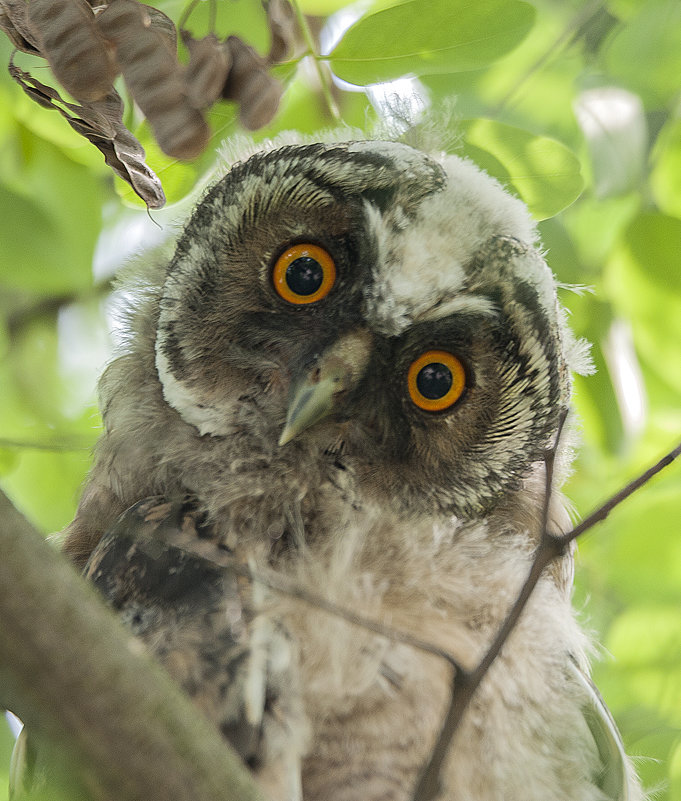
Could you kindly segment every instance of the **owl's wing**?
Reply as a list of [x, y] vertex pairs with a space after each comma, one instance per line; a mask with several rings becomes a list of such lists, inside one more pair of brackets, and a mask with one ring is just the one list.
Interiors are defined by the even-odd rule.
[[[142, 500], [123, 513], [93, 551], [84, 572], [129, 629], [157, 659], [242, 757], [272, 801], [300, 799], [300, 743], [289, 734], [288, 727], [295, 729], [300, 710], [287, 634], [265, 616], [254, 613], [251, 584], [234, 568], [235, 558], [212, 539], [210, 532], [187, 502], [154, 498]], [[36, 787], [24, 770], [16, 787]], [[17, 790], [17, 801], [25, 796]]]
[[598, 749], [602, 768], [596, 783], [607, 798], [613, 801], [632, 801], [629, 791], [630, 783], [628, 776], [628, 762], [619, 731], [613, 718], [598, 690], [589, 677], [585, 674], [574, 660], [569, 659], [568, 667], [575, 681], [581, 686], [585, 693], [586, 701], [583, 711], [586, 722]]

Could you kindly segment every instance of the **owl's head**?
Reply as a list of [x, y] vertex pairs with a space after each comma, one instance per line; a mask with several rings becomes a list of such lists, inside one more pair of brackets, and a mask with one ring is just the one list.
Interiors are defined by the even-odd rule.
[[288, 146], [256, 155], [236, 166], [205, 195], [182, 235], [163, 287], [156, 340], [156, 364], [166, 402], [204, 437], [228, 437], [245, 419], [239, 409], [249, 406], [272, 449], [295, 449], [344, 464], [376, 497], [400, 501], [408, 507], [468, 516], [481, 513], [518, 485], [549, 444], [570, 392], [564, 328], [551, 273], [535, 245], [536, 233], [526, 207], [475, 166], [455, 156], [430, 156], [404, 145], [383, 141]]

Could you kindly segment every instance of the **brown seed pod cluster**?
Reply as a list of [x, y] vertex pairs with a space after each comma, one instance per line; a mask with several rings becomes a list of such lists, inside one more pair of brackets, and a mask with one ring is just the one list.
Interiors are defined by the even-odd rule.
[[31, 0], [28, 6], [28, 21], [37, 38], [41, 50], [48, 62], [53, 73], [63, 87], [77, 100], [87, 102], [103, 98], [109, 91], [118, 72], [110, 48], [98, 29], [92, 9], [85, 0]]
[[222, 40], [213, 34], [197, 39], [187, 30], [179, 32], [190, 58], [185, 66], [179, 62], [177, 52], [177, 31], [174, 22], [159, 10], [136, 0], [112, 0], [100, 4], [79, 0], [0, 0], [0, 25], [18, 50], [45, 57], [57, 81], [77, 103], [65, 102], [54, 88], [48, 87], [11, 63], [10, 74], [36, 102], [59, 111], [77, 131], [98, 147], [108, 163], [154, 209], [165, 202], [159, 180], [144, 164], [144, 150], [122, 123], [123, 104], [112, 83], [121, 74], [131, 95], [146, 117], [163, 152], [178, 159], [194, 159], [207, 147], [211, 133], [203, 112], [222, 98], [238, 102], [242, 124], [251, 130], [265, 125], [275, 115], [283, 88], [269, 73], [270, 64], [285, 58], [293, 36], [293, 17], [287, 0], [269, 0], [266, 5], [273, 43], [265, 59], [235, 35]]

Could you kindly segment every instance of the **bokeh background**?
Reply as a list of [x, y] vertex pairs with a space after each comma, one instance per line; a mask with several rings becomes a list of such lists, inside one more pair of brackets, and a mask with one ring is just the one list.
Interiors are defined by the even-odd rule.
[[[290, 129], [306, 134], [343, 124], [369, 130], [379, 122], [398, 133], [404, 120], [430, 108], [443, 147], [474, 159], [529, 204], [535, 216], [575, 332], [592, 342], [596, 375], [577, 379], [574, 403], [581, 419], [583, 446], [566, 490], [582, 516], [681, 440], [681, 4], [676, 0], [533, 0], [532, 4], [513, 0], [420, 0], [347, 4], [333, 0], [299, 0], [294, 9], [305, 26], [294, 55], [272, 70], [286, 86], [279, 111], [267, 127], [254, 133], [256, 141]], [[169, 247], [195, 195], [223, 165], [229, 142], [240, 132], [237, 109], [222, 101], [208, 113], [214, 136], [202, 157], [184, 164], [163, 155], [129, 97], [124, 120], [147, 149], [148, 163], [162, 180], [169, 204], [150, 215], [125, 183], [113, 177], [98, 151], [73, 131], [58, 114], [31, 101], [5, 70], [13, 45], [0, 32], [0, 486], [44, 533], [58, 531], [72, 518], [100, 425], [95, 383], [116, 342], [117, 323], [112, 278], [132, 258], [156, 258]], [[594, 677], [616, 718], [647, 787], [662, 801], [681, 799], [681, 465], [675, 464], [580, 539], [575, 607], [600, 643]], [[204, 0], [195, 6], [187, 24], [196, 34], [238, 35], [262, 53], [268, 52], [270, 34], [260, 0]], [[0, 717], [0, 801], [4, 798], [12, 734]], [[46, 84], [53, 81], [44, 60], [20, 53], [15, 62]], [[156, 0], [156, 6], [177, 22], [187, 8], [181, 0]]]

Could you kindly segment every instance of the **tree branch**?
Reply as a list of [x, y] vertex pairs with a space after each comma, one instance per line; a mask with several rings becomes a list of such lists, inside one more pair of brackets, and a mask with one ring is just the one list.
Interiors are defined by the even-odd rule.
[[264, 801], [247, 769], [210, 723], [205, 720], [164, 671], [143, 654], [139, 644], [122, 627], [93, 590], [40, 535], [0, 491], [0, 674], [1, 702], [13, 710], [29, 726], [29, 731], [59, 750], [82, 778], [93, 801], [243, 801]]
[[681, 442], [655, 464], [610, 498], [577, 526], [562, 535], [553, 534], [548, 531], [548, 513], [551, 493], [554, 461], [566, 415], [562, 413], [555, 442], [545, 455], [546, 479], [541, 538], [532, 561], [527, 578], [488, 650], [478, 665], [471, 671], [460, 670], [453, 674], [450, 701], [440, 734], [413, 794], [413, 801], [430, 801], [437, 796], [440, 788], [440, 770], [465, 712], [482, 680], [499, 654], [517, 622], [545, 569], [575, 539], [598, 522], [603, 521], [614, 508], [681, 455]]

